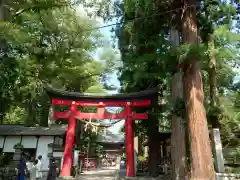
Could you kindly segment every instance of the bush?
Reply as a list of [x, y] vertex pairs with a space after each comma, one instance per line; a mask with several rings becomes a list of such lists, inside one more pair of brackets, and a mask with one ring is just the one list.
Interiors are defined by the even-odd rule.
[[9, 165], [12, 159], [12, 155], [10, 155], [6, 153], [1, 153], [0, 156], [0, 167], [5, 167]]

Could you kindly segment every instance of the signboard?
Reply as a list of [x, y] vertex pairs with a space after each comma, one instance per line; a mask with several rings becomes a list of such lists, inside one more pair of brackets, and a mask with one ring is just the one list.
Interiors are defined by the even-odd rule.
[[84, 158], [84, 168], [95, 168], [93, 169], [97, 168], [97, 159], [95, 158]]

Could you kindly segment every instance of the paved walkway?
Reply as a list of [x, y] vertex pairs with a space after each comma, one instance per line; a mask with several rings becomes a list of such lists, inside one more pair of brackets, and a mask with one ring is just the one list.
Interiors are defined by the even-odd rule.
[[97, 169], [95, 170], [87, 171], [77, 177], [76, 180], [117, 180], [118, 174], [118, 173], [117, 169]]
[[125, 166], [120, 166], [119, 171], [119, 177], [122, 178], [126, 176], [126, 170]]

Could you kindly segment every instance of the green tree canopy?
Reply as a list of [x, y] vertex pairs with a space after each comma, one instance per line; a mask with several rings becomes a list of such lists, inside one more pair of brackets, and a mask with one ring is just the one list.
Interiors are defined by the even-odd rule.
[[97, 23], [93, 20], [91, 20], [87, 17], [82, 17], [78, 16], [76, 10], [64, 3], [59, 5], [49, 1], [42, 4], [31, 1], [32, 5], [20, 7], [14, 3], [11, 7], [16, 14], [11, 17], [12, 21], [5, 21], [1, 23], [1, 27], [2, 31], [1, 38], [4, 43], [4, 53], [2, 57], [0, 68], [2, 73], [1, 80], [1, 105], [1, 118], [6, 122], [12, 123], [16, 122], [11, 118], [15, 114], [20, 111], [25, 114], [27, 124], [33, 125], [47, 119], [49, 101], [44, 91], [44, 86], [48, 84], [56, 88], [64, 89], [69, 91], [106, 93], [105, 85], [111, 72], [113, 72], [116, 58], [110, 59], [107, 54], [113, 54], [110, 49], [105, 51], [106, 55], [101, 57], [101, 61], [95, 59], [96, 49], [103, 45], [104, 37], [97, 31], [88, 31]]

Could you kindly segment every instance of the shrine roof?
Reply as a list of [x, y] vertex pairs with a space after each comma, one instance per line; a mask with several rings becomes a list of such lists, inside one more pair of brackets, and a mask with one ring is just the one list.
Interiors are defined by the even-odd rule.
[[63, 125], [54, 127], [26, 127], [23, 125], [0, 125], [0, 136], [59, 136], [64, 135], [67, 129], [67, 126]]
[[109, 94], [106, 95], [94, 93], [88, 93], [70, 92], [46, 86], [45, 89], [48, 95], [52, 98], [56, 98], [72, 100], [79, 100], [94, 101], [92, 100], [99, 101], [103, 101], [101, 102], [112, 100], [116, 101], [129, 100], [134, 100], [145, 99], [156, 96], [158, 92], [158, 90], [157, 88], [153, 88], [146, 90], [138, 92], [128, 93], [121, 93], [109, 95]]
[[109, 131], [107, 131], [107, 133], [100, 136], [98, 140], [98, 142], [106, 144], [123, 144], [124, 142], [124, 135], [120, 134], [116, 134], [112, 133]]

